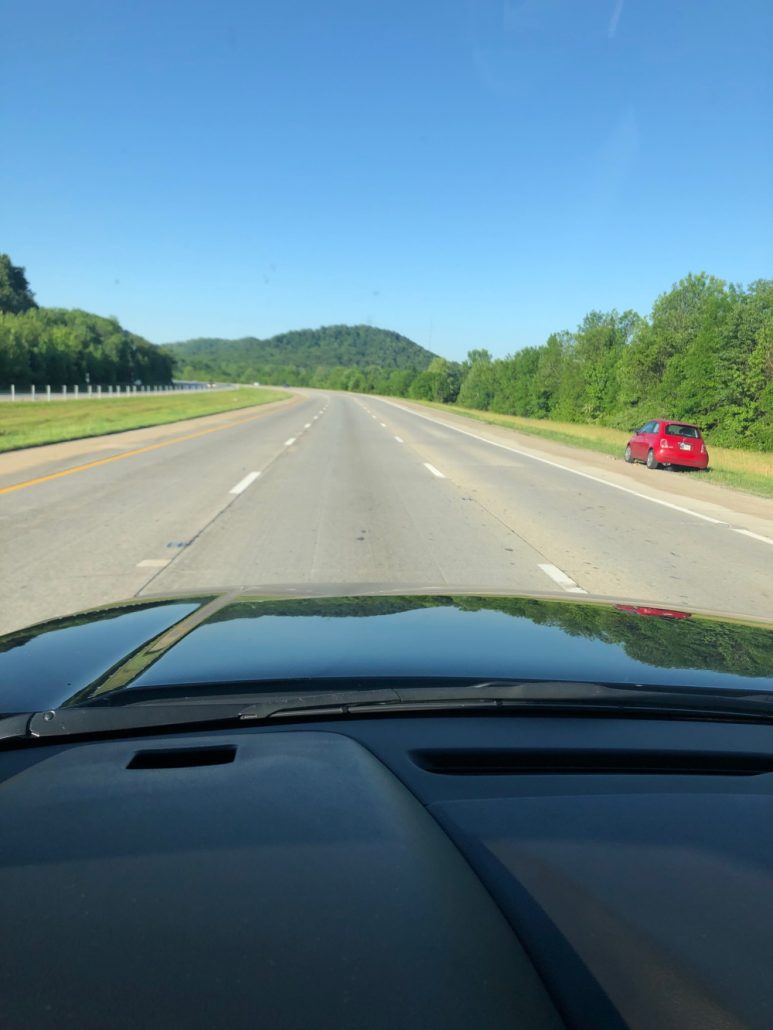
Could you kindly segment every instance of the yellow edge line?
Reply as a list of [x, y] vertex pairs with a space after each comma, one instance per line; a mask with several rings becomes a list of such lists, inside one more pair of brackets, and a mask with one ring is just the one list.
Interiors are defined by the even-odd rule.
[[135, 456], [178, 443], [183, 442], [249, 422], [261, 417], [263, 412], [247, 418], [237, 420], [226, 425], [213, 427], [138, 448], [133, 450], [99, 459], [32, 479], [0, 488], [0, 495], [9, 493], [107, 464], [119, 460]]

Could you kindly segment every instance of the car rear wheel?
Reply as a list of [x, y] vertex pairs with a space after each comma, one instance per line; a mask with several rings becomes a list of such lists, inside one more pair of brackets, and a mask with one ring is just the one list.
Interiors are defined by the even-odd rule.
[[648, 469], [659, 469], [659, 464], [655, 457], [654, 452], [651, 448], [647, 453], [646, 464]]
[[627, 445], [625, 449], [624, 456], [624, 460], [628, 463], [633, 463], [633, 457], [630, 445]]

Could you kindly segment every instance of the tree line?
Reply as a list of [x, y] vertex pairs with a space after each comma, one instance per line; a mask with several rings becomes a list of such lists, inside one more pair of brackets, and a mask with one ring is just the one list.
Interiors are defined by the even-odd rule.
[[458, 404], [497, 412], [566, 421], [598, 423], [628, 430], [652, 417], [675, 417], [700, 424], [717, 444], [773, 450], [773, 280], [758, 280], [745, 289], [702, 273], [688, 276], [656, 300], [647, 318], [632, 312], [590, 312], [575, 332], [553, 333], [542, 347], [528, 347], [508, 357], [494, 361], [485, 351], [471, 352], [457, 397]]
[[[471, 349], [465, 362], [452, 362], [435, 356], [425, 369], [388, 369], [375, 364], [364, 367], [306, 367], [296, 364], [255, 367], [250, 378], [263, 382], [385, 394], [448, 403], [506, 414], [579, 423], [596, 423], [629, 430], [653, 417], [675, 417], [699, 424], [715, 444], [773, 451], [773, 280], [759, 280], [744, 288], [706, 274], [688, 275], [656, 300], [649, 314], [591, 311], [574, 331], [553, 332], [543, 345], [526, 347], [498, 360], [485, 349]], [[197, 378], [195, 364], [183, 366], [184, 377]]]
[[503, 358], [493, 358], [485, 348], [472, 349], [463, 363], [435, 356], [399, 334], [367, 326], [336, 326], [288, 333], [270, 340], [198, 340], [159, 348], [122, 328], [116, 320], [78, 311], [38, 308], [22, 270], [0, 253], [0, 386], [63, 385], [91, 382], [109, 385], [170, 383], [174, 367], [178, 378], [293, 385], [407, 397], [541, 419], [602, 424], [628, 430], [653, 417], [674, 417], [698, 423], [714, 443], [773, 451], [773, 280], [759, 280], [744, 288], [706, 274], [688, 275], [656, 300], [645, 317], [633, 311], [591, 311], [574, 331], [553, 332], [541, 346], [529, 346]]
[[26, 278], [24, 269], [13, 265], [8, 255], [0, 254], [0, 388], [13, 384], [18, 388], [73, 385], [91, 382], [103, 385], [167, 385], [172, 381], [173, 358], [143, 338], [122, 328], [115, 318], [105, 318], [84, 311], [38, 307]]
[[[163, 349], [171, 351], [181, 365], [218, 373], [215, 378], [234, 378], [240, 381], [256, 380], [265, 375], [265, 369], [278, 367], [311, 370], [319, 368], [363, 368], [374, 366], [390, 369], [413, 369], [419, 371], [427, 367], [435, 355], [407, 338], [395, 332], [368, 325], [332, 325], [314, 329], [295, 330], [263, 340], [251, 337], [233, 340], [205, 338], [163, 345]], [[221, 375], [227, 370], [228, 376]]]

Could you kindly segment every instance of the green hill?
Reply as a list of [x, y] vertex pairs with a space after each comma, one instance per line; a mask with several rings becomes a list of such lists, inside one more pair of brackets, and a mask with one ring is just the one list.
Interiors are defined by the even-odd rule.
[[339, 325], [288, 332], [265, 340], [250, 337], [234, 340], [203, 338], [162, 345], [162, 349], [176, 359], [177, 376], [232, 381], [305, 381], [324, 370], [336, 368], [358, 369], [377, 368], [388, 371], [398, 370], [418, 372], [427, 368], [435, 355], [398, 333], [365, 325], [351, 326]]

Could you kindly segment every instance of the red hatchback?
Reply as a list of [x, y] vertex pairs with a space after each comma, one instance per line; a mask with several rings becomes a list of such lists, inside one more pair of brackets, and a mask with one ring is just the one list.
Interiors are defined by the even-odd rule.
[[624, 456], [626, 462], [642, 461], [651, 469], [656, 469], [662, 465], [679, 466], [701, 469], [707, 468], [709, 459], [707, 450], [699, 428], [693, 425], [673, 420], [656, 419], [649, 422], [634, 432], [625, 449]]

